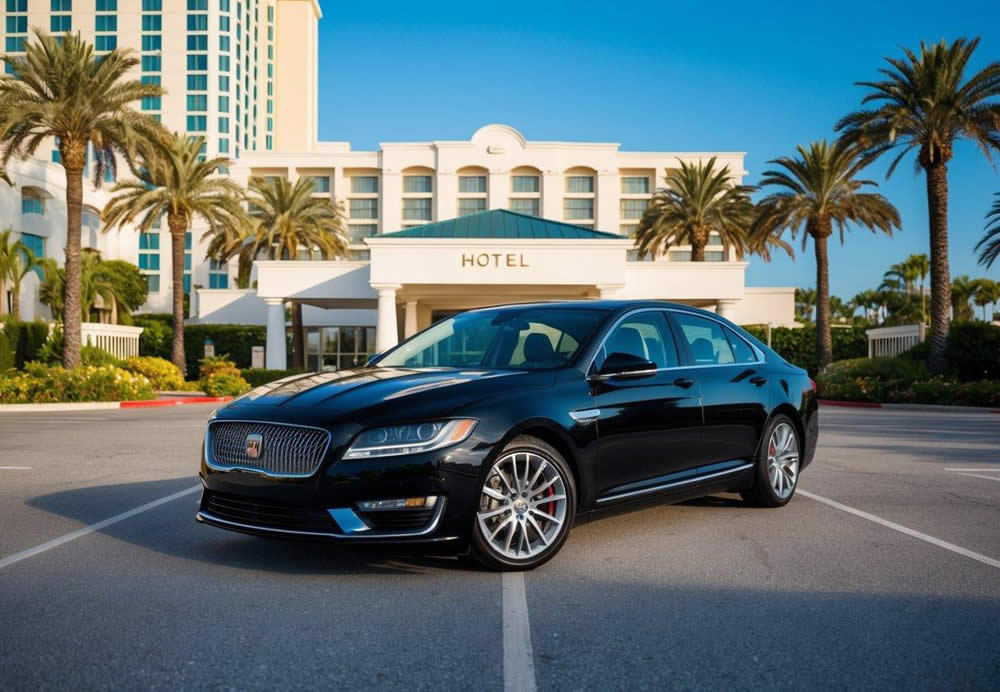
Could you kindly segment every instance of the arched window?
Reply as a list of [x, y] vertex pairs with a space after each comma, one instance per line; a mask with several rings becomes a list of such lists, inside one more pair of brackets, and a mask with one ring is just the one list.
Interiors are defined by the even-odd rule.
[[41, 191], [36, 188], [30, 187], [24, 187], [22, 190], [22, 214], [34, 214], [45, 215], [45, 196]]

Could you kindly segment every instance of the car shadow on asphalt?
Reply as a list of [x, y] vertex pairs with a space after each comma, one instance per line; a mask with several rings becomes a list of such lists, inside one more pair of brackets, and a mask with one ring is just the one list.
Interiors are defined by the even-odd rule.
[[[197, 523], [194, 518], [200, 493], [195, 492], [98, 530], [102, 535], [177, 558], [232, 568], [304, 575], [401, 574], [424, 574], [438, 570], [479, 571], [471, 560], [461, 558], [452, 547], [381, 545], [348, 545], [319, 540], [260, 537], [233, 532]], [[27, 501], [29, 506], [78, 522], [81, 527], [99, 522], [145, 504], [192, 487], [198, 479], [186, 478], [76, 488], [36, 497]]]

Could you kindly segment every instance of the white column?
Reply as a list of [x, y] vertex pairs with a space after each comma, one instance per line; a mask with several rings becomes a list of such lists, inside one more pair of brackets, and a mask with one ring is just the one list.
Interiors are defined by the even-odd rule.
[[563, 219], [563, 200], [565, 189], [564, 177], [560, 171], [548, 170], [542, 174], [541, 203], [541, 217], [558, 221]]
[[412, 300], [405, 303], [404, 337], [404, 338], [408, 338], [412, 336], [418, 331], [417, 324], [417, 302]]
[[492, 169], [489, 171], [488, 184], [488, 190], [487, 209], [507, 209], [509, 205], [510, 178], [507, 170], [503, 169]]
[[722, 317], [731, 320], [734, 314], [734, 308], [739, 302], [739, 300], [727, 299], [717, 300], [716, 307], [716, 313]]
[[286, 344], [285, 313], [283, 299], [279, 298], [264, 298], [267, 308], [266, 361], [266, 368], [282, 370], [287, 368]]
[[376, 290], [378, 295], [377, 308], [376, 341], [376, 351], [381, 354], [398, 344], [398, 333], [396, 303], [396, 292], [400, 288], [400, 284], [372, 284], [372, 288]]

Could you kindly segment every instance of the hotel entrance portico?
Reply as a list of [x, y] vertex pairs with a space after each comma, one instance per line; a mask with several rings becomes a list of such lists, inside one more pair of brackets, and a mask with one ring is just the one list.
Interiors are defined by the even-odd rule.
[[329, 310], [376, 310], [376, 352], [394, 347], [400, 340], [430, 325], [435, 315], [501, 303], [585, 298], [666, 299], [715, 309], [721, 314], [735, 319], [734, 309], [743, 301], [745, 262], [630, 262], [627, 258], [632, 239], [504, 210], [492, 210], [365, 239], [371, 253], [370, 262], [334, 261], [317, 262], [257, 261], [258, 295], [267, 305], [267, 368], [284, 368], [286, 362], [284, 301], [292, 300]]

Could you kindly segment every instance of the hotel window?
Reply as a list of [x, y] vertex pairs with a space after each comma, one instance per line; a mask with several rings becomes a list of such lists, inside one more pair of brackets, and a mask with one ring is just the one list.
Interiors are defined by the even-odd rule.
[[117, 17], [114, 15], [96, 15], [95, 20], [95, 32], [115, 32], [117, 29]]
[[230, 37], [226, 35], [221, 35], [219, 38], [219, 47], [220, 51], [227, 52], [230, 50]]
[[229, 140], [224, 138], [218, 140], [218, 152], [221, 154], [229, 154]]
[[52, 15], [50, 18], [50, 33], [65, 33], [71, 31], [72, 25], [72, 16], [67, 14], [65, 15]]
[[5, 27], [7, 33], [27, 33], [27, 16], [10, 16], [6, 18]]
[[95, 50], [101, 52], [109, 52], [113, 50], [117, 47], [117, 37], [113, 35], [97, 35], [95, 38]]
[[207, 0], [188, 0], [187, 5], [187, 9], [190, 11], [207, 11], [208, 7]]
[[50, 5], [50, 10], [53, 12], [72, 12], [72, 0], [51, 0]]
[[535, 198], [521, 199], [510, 199], [510, 210], [515, 212], [532, 216], [540, 216], [540, 208], [539, 199]]
[[157, 34], [148, 34], [141, 37], [141, 49], [144, 51], [160, 51], [162, 48], [162, 37]]
[[431, 198], [403, 198], [402, 215], [403, 220], [410, 220], [429, 221], [431, 218]]
[[21, 214], [32, 214], [45, 215], [45, 205], [43, 200], [40, 195], [30, 190], [22, 190], [22, 197]]
[[586, 198], [578, 199], [570, 198], [564, 200], [564, 218], [568, 220], [589, 220], [594, 218], [594, 200]]
[[540, 182], [538, 176], [532, 176], [516, 175], [512, 177], [512, 192], [517, 193], [538, 193], [540, 189]]
[[[145, 272], [158, 272], [160, 269], [160, 233], [157, 231], [147, 233], [140, 233], [139, 240], [139, 253], [138, 258], [140, 271]], [[158, 276], [157, 278], [157, 288], [158, 286]]]
[[[27, 10], [27, 0], [6, 0], [6, 10], [8, 14], [5, 21], [6, 37], [4, 46], [7, 52], [20, 52], [24, 50], [24, 46], [27, 40], [28, 23]], [[14, 74], [13, 66], [5, 61], [5, 74]]]
[[317, 327], [307, 329], [306, 338], [307, 368], [312, 371], [333, 371], [347, 369], [361, 365], [375, 352], [375, 327]]
[[378, 218], [378, 199], [351, 199], [349, 207], [349, 217], [353, 219], [374, 219]]
[[378, 194], [378, 176], [352, 176], [351, 181], [351, 192], [355, 194]]
[[142, 0], [142, 11], [155, 11], [157, 12], [162, 11], [162, 0]]
[[208, 78], [207, 75], [202, 74], [200, 75], [187, 75], [187, 89], [190, 91], [207, 91]]
[[142, 55], [141, 60], [141, 68], [143, 72], [159, 72], [161, 69], [161, 56]]
[[228, 288], [228, 263], [220, 263], [213, 259], [210, 259], [209, 266], [209, 288], [214, 289], [224, 289]]
[[207, 51], [208, 47], [207, 42], [208, 38], [207, 34], [192, 34], [187, 36], [187, 50], [192, 51]]
[[21, 232], [20, 240], [37, 259], [45, 256], [45, 239], [40, 236]]
[[193, 14], [191, 15], [187, 15], [187, 27], [188, 31], [207, 31], [208, 28], [207, 23], [207, 15], [203, 14]]
[[218, 108], [220, 112], [228, 113], [230, 104], [229, 96], [218, 96]]
[[486, 176], [459, 176], [458, 181], [459, 184], [458, 189], [459, 193], [487, 193], [487, 181]]
[[431, 176], [421, 175], [408, 175], [403, 177], [403, 193], [406, 194], [432, 193], [432, 180]]
[[365, 238], [374, 237], [377, 233], [377, 224], [352, 224], [348, 226], [348, 232], [351, 244], [361, 244]]
[[208, 56], [204, 54], [189, 54], [187, 57], [187, 69], [194, 71], [207, 71], [208, 67], [207, 60]]
[[330, 193], [330, 180], [329, 176], [306, 176], [308, 180], [311, 179], [313, 186], [313, 193]]
[[649, 199], [622, 199], [620, 202], [620, 215], [622, 219], [641, 219], [649, 204]]
[[104, 11], [117, 11], [117, 0], [96, 0], [95, 4], [97, 12]]
[[643, 175], [627, 175], [622, 178], [622, 194], [629, 195], [649, 195], [649, 178]]
[[460, 198], [458, 201], [458, 216], [463, 216], [478, 213], [484, 211], [486, 208], [486, 198]]
[[142, 31], [156, 31], [158, 32], [162, 30], [162, 17], [157, 14], [144, 14], [142, 17]]
[[158, 97], [143, 97], [141, 101], [141, 109], [144, 111], [157, 111], [161, 110], [162, 98], [157, 96]]
[[593, 176], [581, 176], [575, 175], [567, 177], [567, 184], [566, 191], [569, 193], [594, 193], [594, 180]]
[[188, 115], [186, 121], [187, 131], [192, 132], [204, 132], [207, 128], [207, 116], [196, 116]]
[[219, 133], [229, 133], [229, 117], [218, 117], [218, 129]]
[[198, 112], [207, 111], [207, 95], [201, 94], [187, 95], [187, 109], [190, 111], [196, 111]]

